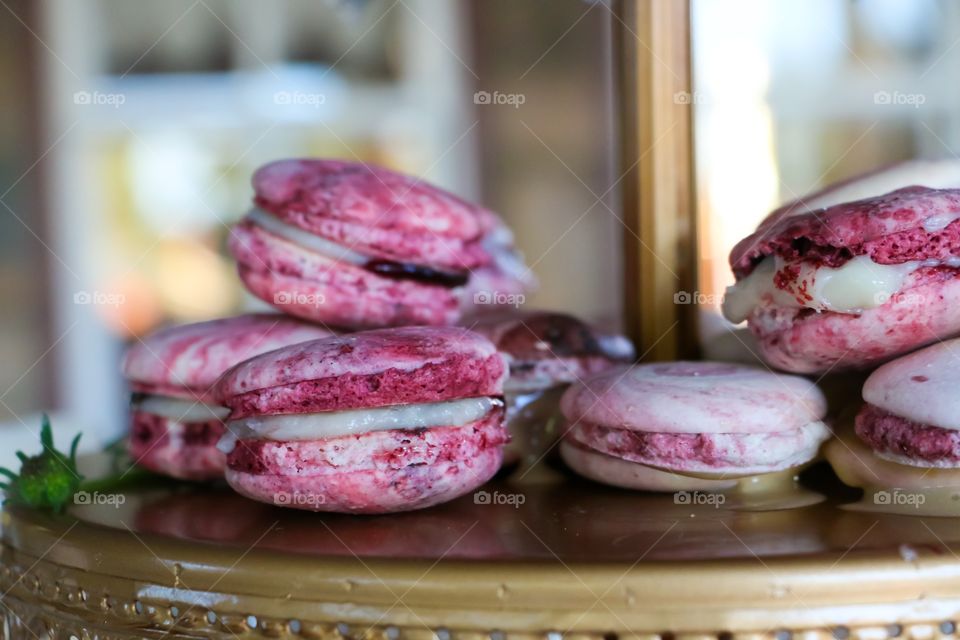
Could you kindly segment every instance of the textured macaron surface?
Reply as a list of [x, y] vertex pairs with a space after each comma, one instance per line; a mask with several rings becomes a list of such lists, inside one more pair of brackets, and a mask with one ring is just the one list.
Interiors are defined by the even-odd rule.
[[271, 163], [258, 169], [253, 176], [256, 205], [284, 222], [368, 256], [455, 269], [467, 269], [488, 264], [492, 259], [479, 241], [497, 225], [497, 217], [487, 210], [413, 177], [370, 164], [322, 159], [289, 159]]
[[240, 316], [166, 328], [158, 331], [131, 346], [125, 354], [122, 365], [123, 374], [133, 385], [135, 389], [175, 395], [205, 395], [222, 373], [236, 364], [259, 354], [296, 343], [332, 335], [332, 331], [277, 314], [249, 314]]
[[225, 465], [225, 455], [216, 448], [216, 444], [225, 431], [224, 424], [217, 419], [199, 422], [183, 422], [144, 412], [135, 411], [132, 416], [131, 431], [128, 443], [129, 454], [138, 465], [156, 472], [180, 479], [201, 480], [222, 478]]
[[831, 267], [841, 266], [854, 256], [865, 255], [878, 264], [898, 264], [915, 260], [943, 260], [960, 254], [960, 189], [935, 189], [913, 185], [879, 196], [836, 205], [825, 209], [797, 213], [795, 209], [785, 209], [764, 221], [755, 232], [738, 243], [731, 252], [730, 263], [738, 278], [747, 275], [762, 257], [776, 255], [792, 260], [800, 259]]
[[363, 332], [313, 341], [274, 351], [239, 364], [224, 375], [217, 389], [218, 399], [231, 409], [231, 420], [254, 415], [311, 413], [441, 401], [460, 398], [502, 395], [507, 369], [503, 358], [486, 338], [466, 329], [453, 327], [408, 327]]
[[877, 453], [882, 456], [895, 458], [900, 461], [910, 461], [918, 466], [947, 467], [960, 466], [960, 431], [915, 422], [891, 413], [868, 403], [861, 410], [857, 416], [855, 426], [856, 434]]
[[800, 377], [774, 373], [755, 367], [730, 363], [681, 361], [639, 365], [628, 368], [618, 367], [588, 378], [571, 386], [561, 399], [561, 410], [571, 423], [580, 422], [626, 430], [662, 433], [768, 433], [798, 429], [811, 422], [819, 421], [826, 414], [826, 398], [812, 382]]
[[960, 377], [960, 338], [937, 343], [887, 363], [872, 373], [863, 386], [863, 398], [866, 402], [887, 412], [913, 422], [948, 429], [960, 430], [960, 395], [957, 390]]
[[315, 441], [281, 442], [242, 439], [228, 456], [226, 478], [233, 488], [251, 498], [283, 506], [311, 510], [368, 513], [400, 511], [422, 508], [450, 500], [480, 486], [495, 474], [502, 462], [502, 446], [507, 437], [503, 424], [503, 409], [497, 409], [482, 419], [462, 426], [412, 430], [391, 430]]
[[810, 422], [797, 429], [763, 433], [654, 433], [605, 427], [582, 422], [572, 426], [566, 437], [590, 449], [616, 458], [679, 472], [767, 472], [789, 468], [808, 461], [815, 456], [820, 446], [831, 434], [823, 422]]

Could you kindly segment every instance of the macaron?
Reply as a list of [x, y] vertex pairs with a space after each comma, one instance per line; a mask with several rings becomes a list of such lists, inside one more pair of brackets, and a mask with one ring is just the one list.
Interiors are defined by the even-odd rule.
[[323, 159], [295, 159], [276, 161], [259, 169], [253, 176], [254, 208], [233, 228], [228, 246], [238, 263], [239, 276], [250, 292], [286, 313], [317, 322], [359, 329], [411, 325], [443, 325], [455, 323], [472, 302], [467, 300], [474, 272], [521, 290], [528, 285], [506, 272], [505, 252], [516, 257], [512, 245], [503, 239], [504, 225], [496, 214], [415, 178], [369, 164]]
[[960, 469], [960, 398], [957, 393], [957, 382], [960, 378], [960, 340], [952, 340], [933, 345], [883, 365], [873, 372], [863, 385], [864, 405], [855, 419], [855, 430], [858, 437], [880, 458], [903, 465], [928, 468]]
[[512, 437], [505, 454], [505, 464], [516, 462], [525, 455], [535, 462], [552, 445], [558, 435], [559, 399], [566, 386], [583, 378], [634, 360], [635, 353], [632, 343], [624, 336], [603, 332], [568, 314], [546, 311], [515, 312], [484, 315], [466, 324], [473, 330], [489, 338], [508, 361], [510, 374], [504, 385], [508, 427]]
[[213, 387], [220, 375], [235, 364], [259, 354], [296, 343], [332, 335], [328, 330], [277, 314], [250, 314], [240, 316], [161, 329], [133, 344], [124, 354], [122, 371], [132, 390], [130, 435], [127, 448], [136, 463], [155, 472], [182, 479], [197, 480], [215, 479], [223, 476], [225, 457], [215, 446], [224, 433], [223, 419], [228, 413], [224, 407], [217, 405], [213, 395]]
[[953, 311], [960, 302], [960, 189], [938, 189], [912, 185], [878, 196], [808, 211], [800, 201], [775, 212], [750, 236], [741, 241], [732, 251], [730, 260], [737, 282], [727, 290], [723, 306], [724, 314], [731, 322], [747, 321], [768, 364], [789, 372], [806, 373], [870, 367], [923, 346], [960, 334], [960, 316]]
[[224, 375], [217, 387], [217, 398], [230, 409], [228, 432], [219, 445], [227, 454], [226, 479], [233, 488], [247, 497], [281, 506], [318, 511], [381, 513], [418, 509], [444, 502], [477, 488], [494, 475], [502, 461], [502, 448], [508, 438], [504, 425], [503, 384], [508, 372], [506, 362], [489, 340], [467, 329], [451, 327], [409, 327], [377, 330], [317, 340], [268, 353], [239, 364]]
[[561, 399], [561, 408], [568, 424], [561, 447], [561, 456], [574, 471], [594, 480], [622, 487], [659, 491], [687, 489], [717, 489], [733, 485], [737, 478], [783, 471], [803, 465], [816, 457], [821, 444], [831, 436], [823, 420], [827, 408], [824, 396], [814, 384], [805, 379], [738, 364], [711, 362], [667, 362], [612, 369], [571, 385]]

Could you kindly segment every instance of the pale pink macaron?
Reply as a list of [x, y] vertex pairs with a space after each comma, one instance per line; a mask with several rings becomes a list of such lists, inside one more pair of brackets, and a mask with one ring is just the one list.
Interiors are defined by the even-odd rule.
[[357, 329], [409, 325], [453, 325], [487, 289], [498, 288], [517, 295], [530, 286], [508, 230], [496, 214], [416, 178], [370, 164], [327, 159], [287, 159], [264, 165], [253, 175], [254, 207], [232, 230], [229, 247], [237, 261], [241, 279], [253, 294], [289, 314], [314, 321]]
[[936, 344], [883, 365], [871, 374], [863, 386], [864, 406], [856, 418], [856, 433], [877, 456], [896, 463], [916, 467], [960, 469], [960, 394], [957, 389], [960, 378], [960, 339]]
[[230, 410], [227, 435], [220, 446], [228, 453], [226, 479], [235, 490], [253, 499], [285, 507], [319, 511], [378, 513], [413, 510], [445, 502], [479, 487], [498, 471], [507, 434], [504, 427], [503, 382], [507, 374], [506, 362], [487, 339], [466, 329], [450, 327], [411, 327], [370, 331], [314, 341], [268, 353], [240, 364], [225, 374], [218, 387], [218, 397]]
[[652, 490], [673, 490], [695, 488], [716, 488], [718, 482], [744, 476], [769, 473], [798, 467], [812, 460], [831, 432], [823, 422], [827, 402], [817, 386], [805, 379], [738, 364], [711, 362], [670, 362], [612, 369], [572, 385], [562, 397], [561, 408], [568, 422], [560, 454], [574, 470], [594, 480], [625, 487]]
[[277, 314], [250, 314], [235, 317], [166, 328], [135, 342], [125, 353], [121, 369], [133, 392], [129, 450], [136, 463], [151, 470], [177, 478], [199, 480], [223, 477], [224, 457], [215, 445], [224, 432], [223, 418], [228, 412], [214, 402], [212, 387], [222, 373], [239, 362], [268, 351], [303, 341], [333, 335], [328, 330]]
[[[733, 322], [747, 321], [768, 364], [784, 370], [805, 373], [870, 367], [923, 346], [960, 334], [960, 315], [954, 312], [960, 301], [960, 188], [941, 189], [913, 186], [868, 198], [809, 211], [802, 200], [776, 211], [734, 248], [729, 259], [738, 283], [727, 290], [723, 313]], [[848, 183], [842, 192], [851, 192], [856, 183]]]

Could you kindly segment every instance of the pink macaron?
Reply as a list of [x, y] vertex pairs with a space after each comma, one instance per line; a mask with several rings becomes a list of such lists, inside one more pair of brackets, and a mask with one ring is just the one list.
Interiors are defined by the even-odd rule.
[[373, 165], [336, 160], [294, 159], [274, 162], [259, 169], [253, 176], [254, 208], [233, 228], [229, 244], [245, 286], [255, 295], [287, 313], [314, 321], [352, 328], [453, 324], [472, 303], [472, 295], [487, 283], [521, 292], [529, 284], [508, 268], [509, 256], [517, 257], [503, 223], [494, 213], [417, 179]]
[[215, 448], [224, 431], [223, 419], [228, 412], [216, 403], [211, 389], [222, 373], [239, 362], [268, 351], [300, 342], [333, 335], [325, 329], [276, 314], [250, 314], [234, 317], [162, 329], [135, 343], [125, 353], [121, 369], [133, 392], [129, 452], [138, 464], [153, 471], [181, 479], [202, 480], [223, 477], [224, 455]]
[[960, 301], [960, 189], [934, 189], [915, 185], [875, 197], [808, 211], [800, 201], [775, 212], [751, 235], [739, 243], [731, 253], [731, 264], [738, 282], [727, 290], [723, 313], [733, 322], [746, 320], [758, 339], [764, 358], [772, 365], [788, 371], [806, 373], [855, 368], [867, 368], [930, 343], [960, 334], [960, 316], [954, 310]]
[[960, 469], [960, 398], [957, 393], [957, 382], [960, 378], [960, 339], [939, 343], [885, 364], [872, 373], [863, 386], [864, 406], [857, 416], [855, 424], [856, 434], [878, 456], [892, 462], [916, 467]]
[[710, 489], [744, 476], [770, 473], [795, 468], [812, 460], [831, 433], [822, 420], [826, 412], [826, 399], [816, 386], [803, 378], [775, 373], [743, 365], [712, 362], [668, 362], [612, 369], [572, 385], [562, 397], [561, 408], [569, 424], [560, 451], [567, 464], [586, 477], [609, 484], [646, 490]]
[[506, 437], [502, 396], [507, 365], [490, 341], [466, 329], [449, 327], [411, 327], [370, 331], [314, 341], [268, 353], [239, 364], [224, 375], [216, 391], [221, 402], [230, 408], [228, 433], [219, 445], [227, 452], [227, 481], [239, 492], [251, 498], [281, 506], [319, 511], [382, 513], [418, 509], [444, 502], [477, 488], [493, 476], [500, 465]]

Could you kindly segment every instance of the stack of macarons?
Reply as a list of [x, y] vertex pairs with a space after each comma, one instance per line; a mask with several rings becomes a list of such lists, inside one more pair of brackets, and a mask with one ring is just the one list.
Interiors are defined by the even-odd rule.
[[129, 449], [137, 464], [166, 475], [193, 480], [224, 478], [241, 494], [272, 504], [310, 510], [375, 513], [415, 509], [446, 501], [480, 486], [499, 470], [506, 441], [503, 383], [509, 372], [504, 358], [487, 338], [455, 325], [468, 313], [475, 315], [527, 292], [534, 283], [513, 245], [512, 233], [496, 214], [419, 180], [374, 165], [336, 160], [298, 159], [270, 163], [254, 173], [254, 208], [232, 230], [229, 246], [238, 264], [239, 276], [249, 291], [283, 313], [244, 316], [164, 329], [135, 343], [126, 353], [122, 370], [133, 391]]
[[[855, 433], [842, 433], [824, 451], [842, 481], [871, 490], [960, 488], [960, 441], [951, 385], [958, 368], [960, 325], [960, 181], [960, 162], [910, 162], [843, 183], [776, 210], [732, 250], [730, 262], [737, 280], [724, 297], [724, 315], [733, 322], [746, 321], [758, 341], [762, 357], [775, 368], [795, 373], [821, 374], [847, 370], [874, 370], [862, 388], [863, 404], [855, 418]], [[946, 511], [960, 514], [960, 502]]]
[[521, 312], [510, 311], [473, 319], [466, 323], [471, 329], [489, 338], [509, 363], [509, 376], [504, 386], [508, 426], [511, 436], [505, 457], [505, 464], [513, 464], [526, 457], [531, 464], [539, 461], [559, 436], [559, 398], [568, 385], [616, 366], [632, 362], [636, 356], [632, 343], [623, 336], [602, 331], [569, 314], [544, 311]]

